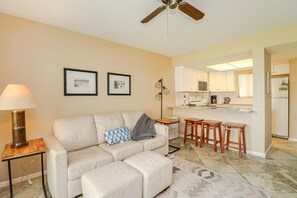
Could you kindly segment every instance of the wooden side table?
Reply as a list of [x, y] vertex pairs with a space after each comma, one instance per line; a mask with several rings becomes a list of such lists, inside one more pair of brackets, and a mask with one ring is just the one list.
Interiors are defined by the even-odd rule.
[[29, 144], [26, 146], [18, 148], [12, 148], [10, 143], [6, 145], [2, 153], [1, 158], [2, 162], [8, 161], [8, 165], [9, 180], [10, 188], [10, 197], [13, 197], [12, 175], [11, 172], [11, 160], [19, 159], [20, 158], [29, 157], [35, 155], [40, 155], [41, 157], [41, 163], [42, 181], [43, 189], [45, 197], [46, 198], [48, 198], [47, 197], [44, 180], [44, 170], [43, 155], [46, 151], [45, 143], [44, 142], [43, 138], [38, 138], [40, 139], [28, 140]]
[[[155, 119], [156, 122], [159, 123], [166, 125], [169, 125], [179, 123], [180, 121], [176, 119], [166, 118], [162, 118], [158, 119]], [[169, 144], [169, 147], [173, 148], [174, 150], [168, 153], [171, 154], [179, 150], [180, 150], [180, 148]]]

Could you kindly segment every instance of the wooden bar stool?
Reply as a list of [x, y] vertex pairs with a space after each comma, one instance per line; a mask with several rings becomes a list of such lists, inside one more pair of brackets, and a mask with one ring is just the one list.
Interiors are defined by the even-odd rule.
[[[217, 152], [217, 143], [221, 143], [220, 144], [222, 150], [222, 142], [221, 125], [222, 121], [206, 120], [205, 120], [201, 122], [201, 135], [200, 148], [202, 148], [202, 144], [204, 143], [204, 140], [206, 140], [207, 145], [209, 141], [210, 140], [214, 142], [214, 151]], [[209, 130], [212, 129], [213, 131], [213, 139], [209, 139]], [[219, 135], [219, 142], [217, 139], [216, 133], [216, 129], [218, 129]], [[204, 138], [204, 129], [206, 129], [206, 138]]]
[[[198, 145], [198, 132], [197, 128], [199, 124], [201, 127], [201, 121], [203, 121], [203, 119], [195, 118], [186, 118], [188, 119], [184, 119], [185, 123], [184, 132], [184, 143], [186, 143], [187, 136], [191, 136], [191, 140], [195, 140], [195, 144], [197, 148]], [[190, 126], [191, 126], [191, 134], [187, 134], [187, 127]]]
[[[223, 139], [225, 138], [225, 134], [227, 131], [227, 139], [226, 146], [225, 144], [226, 149], [232, 148], [240, 150], [239, 151], [239, 157], [242, 158], [242, 151], [243, 149], [245, 155], [246, 153], [246, 145], [245, 132], [245, 128], [246, 124], [236, 123], [232, 123], [228, 122], [222, 124], [223, 128]], [[236, 142], [230, 141], [230, 135], [231, 131], [235, 131], [238, 132], [238, 142]], [[232, 146], [230, 146], [230, 143], [238, 145], [238, 147]], [[225, 151], [223, 150], [221, 151], [223, 151], [222, 153]]]

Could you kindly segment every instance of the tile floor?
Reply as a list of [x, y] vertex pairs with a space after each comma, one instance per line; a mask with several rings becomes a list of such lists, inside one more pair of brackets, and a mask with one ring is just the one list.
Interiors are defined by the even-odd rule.
[[241, 159], [239, 159], [237, 151], [231, 150], [225, 150], [225, 154], [221, 154], [218, 148], [218, 152], [214, 152], [211, 145], [202, 148], [196, 147], [190, 139], [185, 145], [181, 137], [170, 142], [170, 144], [181, 148], [181, 150], [172, 154], [183, 159], [202, 165], [209, 169], [250, 184], [261, 189], [272, 192], [274, 198], [286, 198], [284, 197], [293, 198], [297, 198], [297, 143], [291, 142], [281, 139], [273, 138], [272, 146], [266, 159], [247, 154]]
[[[182, 137], [171, 141], [171, 144], [177, 146], [181, 147], [181, 150], [172, 154], [183, 159], [202, 165], [209, 169], [250, 184], [254, 186], [273, 193], [273, 198], [297, 198], [297, 143], [290, 142], [280, 139], [273, 139], [272, 147], [266, 159], [249, 155], [250, 154], [244, 155], [242, 159], [238, 159], [238, 151], [227, 150], [224, 154], [214, 152], [211, 146], [204, 146], [202, 149], [197, 147], [189, 140], [184, 145]], [[20, 183], [14, 185], [14, 198], [39, 198], [43, 197], [43, 194], [41, 182], [41, 178], [35, 178], [32, 185], [30, 185], [26, 182]], [[0, 197], [3, 198], [9, 197], [9, 187], [0, 188]]]

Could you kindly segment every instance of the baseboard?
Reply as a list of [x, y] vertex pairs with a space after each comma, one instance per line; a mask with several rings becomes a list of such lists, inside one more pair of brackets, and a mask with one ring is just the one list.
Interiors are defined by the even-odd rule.
[[297, 142], [297, 139], [291, 138], [287, 139], [292, 142]]
[[[249, 154], [263, 158], [265, 158], [267, 154], [271, 147], [271, 145], [270, 145], [267, 150], [266, 153], [262, 153], [254, 151], [248, 150], [247, 148], [247, 153]], [[178, 136], [183, 138], [185, 136], [182, 134], [178, 134], [180, 135]], [[231, 150], [238, 151], [238, 150], [232, 148], [228, 148]], [[213, 144], [213, 142], [209, 142], [209, 144]]]
[[[28, 180], [27, 178], [33, 179], [34, 178], [40, 177], [41, 175], [41, 171], [39, 172], [28, 175], [28, 177], [24, 176], [16, 178], [15, 177], [12, 181], [13, 184], [22, 182], [22, 179], [22, 178], [27, 177], [25, 178], [27, 179], [23, 180], [24, 181]], [[9, 180], [1, 182], [0, 183], [0, 188], [4, 187], [9, 186]], [[47, 171], [45, 170], [44, 172], [46, 176], [47, 172]]]

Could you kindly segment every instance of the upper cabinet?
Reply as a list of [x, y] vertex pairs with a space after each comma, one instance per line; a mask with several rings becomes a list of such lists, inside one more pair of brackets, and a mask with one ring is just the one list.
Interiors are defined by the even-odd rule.
[[227, 74], [225, 74], [226, 76], [226, 91], [235, 91], [235, 76], [233, 71], [224, 72]]
[[213, 92], [224, 92], [229, 91], [227, 92], [235, 91], [235, 80], [234, 73], [233, 71], [229, 71], [227, 72], [209, 72], [209, 90]]
[[224, 81], [226, 81], [224, 72], [209, 72], [209, 90], [213, 92], [223, 91], [224, 90], [226, 86], [225, 87], [226, 82]]
[[208, 79], [208, 77], [207, 72], [198, 70], [190, 67], [180, 66], [179, 67], [175, 67], [175, 91], [178, 92], [197, 92], [198, 90], [198, 80], [205, 81], [209, 80]]
[[283, 64], [279, 65], [272, 65], [271, 72], [272, 75], [289, 74], [289, 64]]
[[198, 78], [199, 81], [206, 81], [207, 83], [208, 79], [208, 72], [200, 70], [197, 70]]

